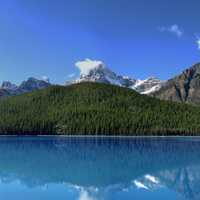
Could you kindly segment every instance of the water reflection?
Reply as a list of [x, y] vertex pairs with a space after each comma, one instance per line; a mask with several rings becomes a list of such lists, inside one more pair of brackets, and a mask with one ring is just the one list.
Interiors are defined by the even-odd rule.
[[106, 199], [132, 199], [136, 197], [142, 200], [151, 199], [157, 199], [184, 200], [182, 199], [196, 200], [200, 200], [200, 139], [196, 138], [131, 138], [70, 138], [48, 137], [16, 137], [12, 138], [4, 137], [0, 139], [0, 196], [4, 195], [4, 200], [9, 200], [13, 199], [13, 189], [15, 192], [15, 199], [42, 199], [71, 199], [89, 200]]

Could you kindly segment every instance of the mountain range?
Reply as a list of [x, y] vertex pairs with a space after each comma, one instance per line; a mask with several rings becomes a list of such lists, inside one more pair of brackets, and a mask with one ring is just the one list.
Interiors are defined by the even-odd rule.
[[31, 77], [24, 81], [18, 86], [14, 84], [9, 81], [4, 81], [1, 86], [0, 89], [0, 97], [11, 96], [20, 94], [34, 91], [35, 90], [43, 89], [48, 87], [52, 84], [46, 80], [39, 80], [35, 78]]
[[[76, 84], [76, 83], [87, 82], [92, 82], [105, 83], [133, 89], [138, 92], [142, 94], [150, 94], [160, 89], [164, 82], [154, 77], [150, 77], [144, 80], [142, 80], [130, 78], [126, 76], [118, 75], [112, 71], [107, 67], [106, 67], [104, 63], [100, 61], [93, 61], [89, 59], [85, 59], [87, 60], [81, 61], [76, 63], [76, 65], [81, 66], [83, 66], [81, 65], [87, 66], [88, 70], [82, 71], [80, 69], [80, 74], [79, 78], [71, 81], [66, 81], [65, 85]], [[40, 89], [46, 88], [52, 85], [48, 80], [40, 80], [32, 77], [24, 81], [18, 86], [14, 84], [9, 81], [4, 81], [1, 86], [0, 89], [0, 97], [14, 95], [16, 95]]]
[[[127, 76], [119, 75], [109, 69], [102, 61], [98, 61], [87, 59], [78, 62], [74, 65], [80, 69], [80, 75], [76, 80], [66, 81], [65, 85], [69, 85], [84, 82], [93, 82], [110, 84], [128, 88], [132, 89], [136, 91], [141, 94], [146, 94], [158, 98], [162, 100], [167, 100], [179, 102], [183, 102], [193, 104], [200, 104], [200, 63], [194, 65], [188, 68], [178, 75], [166, 81], [159, 80], [159, 79], [154, 77], [150, 77], [144, 80], [135, 79]], [[0, 97], [3, 97], [12, 95], [16, 95], [40, 89], [46, 88], [52, 85], [48, 80], [40, 80], [32, 77], [24, 81], [18, 86], [8, 81], [4, 81], [0, 89]]]

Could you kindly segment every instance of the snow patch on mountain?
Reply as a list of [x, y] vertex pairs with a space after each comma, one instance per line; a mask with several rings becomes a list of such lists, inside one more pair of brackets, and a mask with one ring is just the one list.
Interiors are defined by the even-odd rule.
[[148, 78], [144, 80], [138, 80], [137, 79], [136, 84], [134, 84], [131, 88], [142, 94], [150, 94], [156, 91], [158, 91], [165, 82], [166, 81], [162, 81], [154, 77], [149, 77], [151, 78]]

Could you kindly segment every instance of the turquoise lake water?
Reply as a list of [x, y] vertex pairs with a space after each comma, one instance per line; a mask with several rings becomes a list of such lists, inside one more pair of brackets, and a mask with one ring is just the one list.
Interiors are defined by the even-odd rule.
[[200, 138], [113, 138], [67, 137], [0, 137], [0, 199], [5, 200], [200, 200]]

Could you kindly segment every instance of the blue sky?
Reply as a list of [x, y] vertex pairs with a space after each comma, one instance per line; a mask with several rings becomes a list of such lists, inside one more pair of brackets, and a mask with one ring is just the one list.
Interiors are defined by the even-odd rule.
[[185, 68], [200, 61], [200, 50], [197, 43], [198, 35], [200, 36], [200, 27], [199, 22], [200, 14], [199, 10], [200, 4], [199, 0], [182, 1], [182, 0], [116, 0], [27, 0], [0, 0], [0, 82], [4, 80], [11, 80], [16, 83], [18, 83], [31, 76], [37, 77], [48, 76], [52, 82], [61, 83], [68, 79], [69, 75], [74, 73], [78, 75], [79, 70], [74, 67], [75, 62], [87, 58], [101, 60], [115, 72], [135, 78], [144, 78], [154, 75], [161, 79], [167, 79], [182, 71]]

